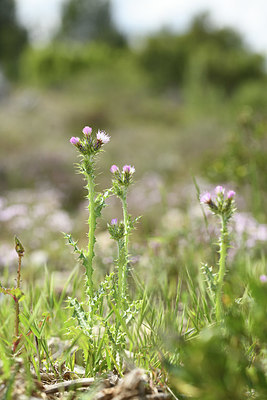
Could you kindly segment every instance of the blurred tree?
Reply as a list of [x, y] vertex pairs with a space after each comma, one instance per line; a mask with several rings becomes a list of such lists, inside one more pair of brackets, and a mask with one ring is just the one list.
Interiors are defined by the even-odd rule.
[[14, 78], [18, 71], [18, 59], [21, 52], [28, 42], [28, 37], [26, 29], [22, 28], [18, 23], [16, 17], [15, 3], [14, 0], [0, 0], [0, 64], [9, 78]]
[[208, 12], [204, 12], [199, 14], [192, 20], [190, 28], [186, 35], [184, 35], [188, 37], [188, 40], [195, 43], [195, 45], [200, 45], [204, 42], [212, 43], [220, 48], [220, 49], [225, 50], [235, 49], [236, 50], [244, 50], [244, 45], [243, 41], [241, 37], [234, 29], [230, 28], [225, 28], [217, 29], [213, 24], [211, 20]]
[[116, 28], [112, 19], [110, 1], [108, 0], [69, 0], [63, 5], [62, 23], [61, 28], [57, 36], [57, 39], [70, 40], [76, 42], [87, 42], [92, 40], [105, 42], [111, 45], [118, 46], [126, 46], [126, 39]]
[[177, 87], [182, 87], [193, 82], [204, 86], [211, 85], [220, 90], [228, 95], [232, 94], [242, 84], [249, 81], [260, 81], [264, 79], [266, 75], [265, 70], [265, 61], [263, 56], [252, 52], [246, 47], [241, 37], [234, 29], [228, 28], [219, 29], [213, 26], [209, 18], [208, 14], [204, 13], [196, 17], [193, 21], [189, 29], [186, 33], [179, 35], [166, 31], [161, 32], [150, 38], [148, 40], [140, 55], [140, 59], [141, 63], [148, 72], [155, 87], [162, 89]]

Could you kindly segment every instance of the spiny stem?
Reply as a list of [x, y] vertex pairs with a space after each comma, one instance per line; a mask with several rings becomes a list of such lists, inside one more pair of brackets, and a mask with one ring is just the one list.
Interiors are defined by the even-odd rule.
[[122, 198], [123, 213], [125, 232], [124, 238], [125, 248], [126, 254], [128, 254], [128, 249], [129, 233], [128, 228], [129, 222], [129, 218], [127, 208], [127, 199], [126, 190]]
[[19, 334], [19, 303], [17, 298], [13, 300], [15, 300], [15, 337], [18, 338]]
[[[20, 313], [19, 306], [19, 302], [17, 298], [14, 298], [15, 302], [15, 337], [18, 337], [19, 335], [19, 311]], [[17, 284], [16, 288], [18, 289], [20, 288], [21, 272], [21, 262], [23, 254], [19, 253], [18, 254], [18, 261], [17, 280]]]
[[93, 260], [94, 254], [95, 234], [96, 226], [95, 203], [95, 185], [93, 176], [91, 175], [87, 175], [88, 185], [87, 184], [89, 205], [88, 206], [89, 213], [88, 224], [89, 227], [88, 238], [87, 264], [86, 272], [87, 278], [87, 284], [90, 297], [93, 297], [94, 290], [93, 287], [93, 277], [92, 279], [93, 271]]
[[124, 252], [124, 258], [123, 256], [124, 261], [122, 267], [122, 272], [121, 270], [122, 278], [122, 288], [121, 286], [122, 292], [122, 297], [125, 297], [127, 285], [127, 273], [128, 253], [129, 232], [129, 217], [127, 209], [127, 193], [126, 188], [121, 199], [122, 203], [123, 212], [124, 224], [124, 244], [123, 249], [120, 250]]
[[223, 283], [226, 267], [226, 258], [227, 252], [228, 238], [227, 223], [226, 219], [222, 216], [221, 218], [221, 222], [222, 228], [221, 226], [220, 246], [219, 255], [220, 253], [219, 264], [219, 272], [217, 284], [216, 295], [216, 317], [217, 321], [220, 321], [222, 317], [222, 291]]
[[118, 302], [120, 306], [122, 302], [122, 300], [125, 296], [124, 277], [124, 266], [126, 263], [125, 250], [125, 246], [124, 239], [120, 239], [119, 241], [118, 239]]
[[[17, 236], [15, 236], [15, 249], [17, 253], [18, 257], [18, 263], [17, 278], [17, 282], [16, 289], [20, 289], [21, 273], [21, 261], [24, 254], [24, 248], [21, 242]], [[15, 303], [15, 337], [18, 338], [19, 336], [19, 315], [20, 311], [19, 306], [19, 298], [15, 295], [13, 296]]]
[[21, 264], [22, 256], [23, 255], [19, 254], [18, 259], [18, 263], [17, 278], [17, 288], [20, 288], [21, 272]]

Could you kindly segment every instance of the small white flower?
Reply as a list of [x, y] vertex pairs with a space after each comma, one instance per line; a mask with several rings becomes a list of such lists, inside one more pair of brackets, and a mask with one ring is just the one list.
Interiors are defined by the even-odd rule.
[[110, 136], [109, 136], [104, 132], [106, 131], [101, 131], [99, 130], [97, 134], [97, 140], [103, 144], [105, 144], [109, 142], [110, 140]]

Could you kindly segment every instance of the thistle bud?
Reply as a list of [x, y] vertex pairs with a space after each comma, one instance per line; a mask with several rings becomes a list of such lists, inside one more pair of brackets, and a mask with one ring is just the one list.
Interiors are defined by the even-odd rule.
[[76, 146], [80, 143], [80, 139], [77, 137], [73, 137], [70, 139], [70, 143]]
[[85, 126], [82, 131], [83, 133], [86, 137], [90, 136], [92, 132], [92, 128], [88, 126]]
[[211, 194], [208, 192], [205, 193], [200, 196], [200, 202], [204, 204], [210, 204], [212, 200], [211, 199]]
[[221, 186], [220, 185], [216, 187], [215, 190], [216, 195], [223, 195], [225, 191], [225, 189]]
[[123, 171], [124, 173], [133, 174], [135, 171], [135, 167], [130, 165], [124, 165], [123, 167]]
[[230, 201], [231, 198], [231, 201], [234, 197], [236, 193], [234, 192], [236, 191], [231, 190], [227, 193], [227, 197]]
[[14, 239], [15, 241], [15, 249], [17, 253], [19, 256], [23, 256], [25, 251], [23, 246], [21, 242], [16, 235]]
[[261, 275], [260, 277], [260, 281], [263, 283], [267, 283], [267, 275]]
[[112, 165], [110, 169], [110, 172], [114, 174], [115, 173], [119, 171], [119, 167], [118, 169], [117, 165]]
[[108, 229], [112, 239], [116, 240], [117, 241], [121, 240], [124, 235], [124, 230], [125, 230], [123, 222], [118, 223], [118, 222], [117, 218], [113, 218], [115, 219], [112, 219], [110, 224], [108, 224]]

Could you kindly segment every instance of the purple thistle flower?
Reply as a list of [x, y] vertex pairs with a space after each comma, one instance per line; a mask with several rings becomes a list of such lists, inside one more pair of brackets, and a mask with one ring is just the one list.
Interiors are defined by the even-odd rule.
[[114, 174], [115, 172], [119, 171], [119, 167], [118, 169], [117, 165], [112, 165], [110, 169], [110, 172]]
[[216, 187], [215, 190], [216, 195], [224, 194], [225, 189], [223, 187], [219, 185], [219, 186]]
[[82, 131], [83, 132], [85, 136], [87, 136], [91, 135], [92, 131], [92, 128], [88, 126], [85, 126]]
[[205, 193], [200, 196], [200, 202], [205, 204], [209, 204], [211, 201], [211, 194], [208, 192]]
[[124, 165], [123, 168], [123, 172], [128, 172], [129, 174], [131, 166], [129, 165]]
[[267, 281], [267, 275], [262, 275], [260, 276], [260, 280], [262, 283], [266, 283]]
[[235, 191], [231, 190], [229, 192], [228, 190], [227, 197], [229, 199], [234, 199], [232, 198], [236, 195]]
[[135, 167], [130, 165], [124, 165], [123, 167], [123, 171], [124, 173], [128, 173], [133, 174], [135, 171]]
[[97, 138], [98, 142], [102, 143], [100, 144], [105, 144], [109, 142], [110, 140], [110, 136], [109, 136], [104, 132], [106, 131], [101, 131], [99, 130], [97, 134]]
[[118, 221], [117, 218], [113, 218], [115, 219], [112, 219], [110, 225], [117, 225]]
[[70, 143], [73, 143], [71, 144], [76, 145], [80, 143], [80, 139], [77, 137], [73, 137], [70, 139]]

